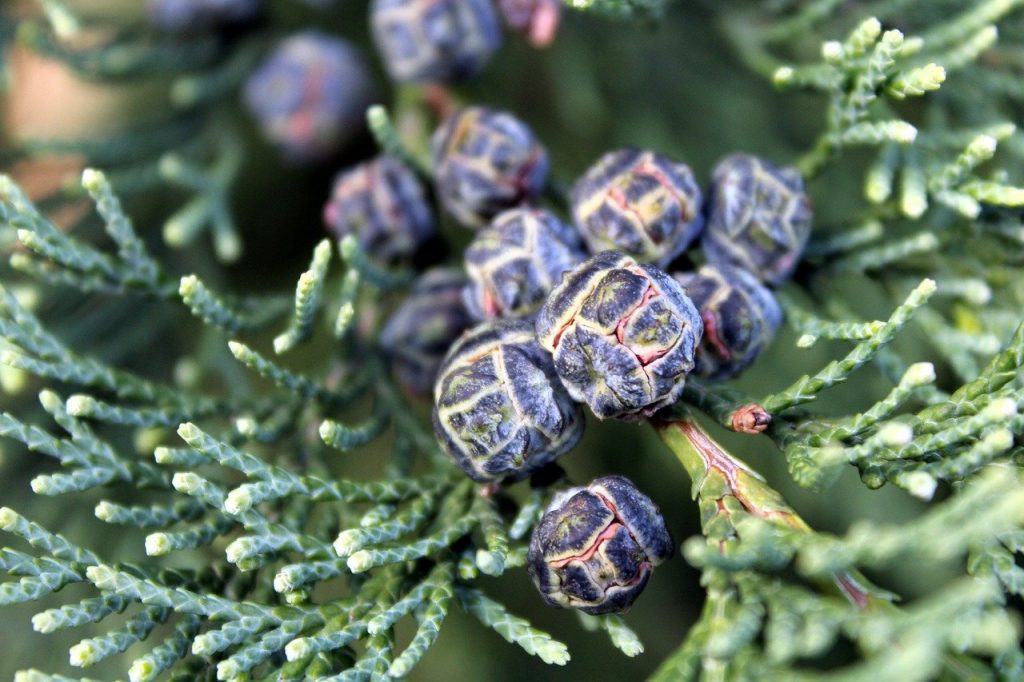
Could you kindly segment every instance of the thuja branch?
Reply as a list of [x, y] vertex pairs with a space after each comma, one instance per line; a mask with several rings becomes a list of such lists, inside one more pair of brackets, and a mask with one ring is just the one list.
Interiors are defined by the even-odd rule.
[[[730, 552], [730, 542], [738, 533], [730, 513], [738, 505], [740, 511], [770, 522], [803, 533], [812, 533], [812, 529], [758, 473], [723, 448], [685, 411], [679, 410], [676, 416], [665, 416], [652, 422], [660, 437], [676, 456], [687, 471], [693, 483], [692, 494], [701, 503], [703, 527], [710, 540], [719, 535], [718, 550], [727, 557]], [[864, 578], [854, 573], [840, 572], [833, 575], [834, 584], [843, 595], [859, 608], [865, 608], [883, 599], [869, 586]], [[711, 529], [705, 506], [713, 503], [712, 514], [725, 519], [731, 527], [726, 535], [721, 535], [721, 528]]]

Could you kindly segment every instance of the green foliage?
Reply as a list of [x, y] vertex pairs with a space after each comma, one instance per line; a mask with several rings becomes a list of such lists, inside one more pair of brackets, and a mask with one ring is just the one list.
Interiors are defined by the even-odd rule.
[[[251, 147], [228, 103], [271, 41], [261, 30], [228, 36], [162, 37], [133, 24], [108, 31], [98, 45], [71, 39], [95, 22], [59, 0], [40, 0], [42, 14], [0, 33], [98, 83], [156, 84], [166, 101], [157, 115], [108, 138], [21, 140], [3, 150], [4, 163], [72, 152], [101, 167], [33, 202], [9, 176], [0, 176], [0, 247], [8, 258], [0, 291], [0, 360], [4, 387], [37, 389], [42, 412], [21, 400], [0, 415], [0, 435], [12, 442], [7, 461], [35, 452], [49, 458], [30, 485], [40, 497], [67, 495], [67, 509], [94, 502], [97, 521], [146, 534], [134, 562], [107, 555], [86, 535], [62, 536], [27, 517], [4, 506], [0, 524], [11, 545], [0, 550], [0, 604], [63, 600], [31, 619], [39, 634], [99, 625], [69, 651], [71, 666], [86, 668], [112, 657], [133, 681], [160, 677], [372, 680], [409, 676], [457, 608], [545, 663], [567, 664], [569, 648], [490, 595], [493, 578], [524, 570], [526, 540], [551, 494], [547, 485], [498, 491], [473, 485], [441, 455], [420, 409], [395, 386], [375, 337], [382, 317], [415, 276], [413, 269], [382, 267], [361, 251], [355, 238], [317, 244], [297, 284], [270, 295], [229, 295], [221, 266], [243, 255], [234, 199]], [[822, 216], [797, 277], [780, 295], [794, 339], [783, 335], [771, 356], [774, 392], [689, 380], [683, 403], [660, 415], [653, 425], [691, 477], [702, 533], [682, 543], [685, 560], [701, 571], [704, 609], [653, 679], [846, 679], [1019, 678], [1024, 672], [1017, 612], [1007, 599], [1024, 595], [1024, 496], [1020, 471], [1024, 430], [1024, 229], [1020, 226], [1024, 146], [1010, 121], [1023, 102], [1024, 1], [721, 2], [693, 16], [715, 21], [732, 53], [786, 98], [799, 90], [821, 105], [821, 120], [798, 157]], [[693, 415], [698, 410], [723, 426], [776, 446], [797, 485], [822, 492], [852, 466], [871, 490], [890, 484], [931, 505], [909, 522], [860, 522], [838, 535], [813, 530], [765, 479], [708, 436]], [[370, 107], [367, 122], [380, 147], [429, 178], [422, 150], [428, 96], [398, 92], [392, 108]], [[175, 374], [146, 370], [129, 329], [96, 344], [94, 326], [69, 324], [87, 300], [120, 308], [135, 328], [188, 329], [188, 344], [160, 350]], [[863, 577], [901, 562], [948, 562], [958, 576], [907, 605]], [[644, 651], [626, 616], [581, 617], [627, 657]], [[661, 2], [571, 3], [580, 11], [645, 20], [662, 15]], [[171, 187], [164, 224], [137, 230], [125, 209]], [[50, 210], [87, 201], [97, 215], [60, 224]], [[848, 665], [822, 672], [820, 663], [849, 644], [857, 653]], [[863, 198], [841, 197], [830, 180], [857, 177]], [[804, 354], [822, 358], [822, 367], [801, 374], [784, 361]], [[872, 397], [863, 379], [876, 374], [888, 385]], [[859, 299], [861, 290], [885, 301], [882, 314]], [[17, 679], [70, 679], [30, 669]], [[763, 417], [759, 428], [745, 427], [744, 413]], [[547, 199], [559, 206], [557, 182]]]

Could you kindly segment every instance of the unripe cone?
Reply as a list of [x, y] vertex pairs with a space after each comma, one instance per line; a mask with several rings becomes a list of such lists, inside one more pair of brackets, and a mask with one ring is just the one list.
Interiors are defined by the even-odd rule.
[[575, 488], [558, 495], [548, 508], [532, 535], [527, 562], [529, 573], [545, 601], [552, 605], [579, 609], [590, 614], [620, 612], [629, 608], [645, 587], [654, 567], [673, 555], [673, 541], [657, 506], [630, 481], [623, 476], [607, 476], [595, 480], [585, 488]]
[[811, 230], [812, 209], [799, 172], [792, 168], [781, 168], [770, 162], [750, 155], [735, 154], [722, 160], [714, 170], [707, 209], [708, 222], [702, 240], [702, 246], [709, 262], [736, 266], [745, 269], [767, 284], [779, 284], [791, 275], [803, 251]]
[[574, 185], [571, 196], [574, 217], [592, 253], [615, 249], [633, 257], [638, 261], [654, 263], [664, 267], [684, 250], [699, 234], [703, 225], [701, 192], [689, 167], [654, 152], [634, 149], [623, 149], [605, 154]]
[[370, 13], [374, 39], [389, 74], [394, 80], [421, 82], [434, 81], [446, 83], [466, 79], [480, 72], [502, 43], [501, 27], [497, 14], [490, 0], [373, 0]]
[[582, 435], [584, 421], [580, 410], [559, 382], [549, 356], [537, 344], [532, 324], [524, 321], [496, 321], [479, 325], [462, 336], [445, 358], [435, 386], [433, 420], [435, 434], [442, 447], [471, 478], [483, 482], [497, 481], [505, 478], [520, 479], [541, 468], [572, 448]]
[[510, 114], [482, 107], [468, 107], [453, 114], [435, 132], [432, 140], [437, 192], [446, 210], [465, 226], [473, 228], [478, 227], [502, 211], [517, 206], [538, 196], [547, 178], [548, 166], [547, 154], [538, 143], [529, 127]]
[[465, 252], [465, 262], [470, 281], [465, 290], [466, 306], [476, 319], [492, 319], [498, 317], [523, 317], [535, 313], [564, 272], [572, 269], [585, 258], [578, 233], [549, 212], [537, 209], [512, 209], [499, 215], [490, 225], [479, 232]]
[[682, 392], [686, 376], [693, 368], [695, 351], [703, 330], [699, 312], [678, 283], [667, 274], [650, 264], [638, 264], [630, 257], [614, 252], [605, 252], [589, 259], [567, 274], [549, 296], [536, 319], [538, 340], [543, 348], [553, 354], [556, 371], [572, 397], [588, 404], [598, 418], [614, 417], [632, 419], [650, 415], [675, 401]]
[[291, 36], [282, 42], [249, 78], [245, 88], [245, 102], [258, 122], [265, 136], [281, 148], [286, 157], [299, 162], [325, 158], [338, 151], [354, 131], [363, 129], [365, 108], [371, 103], [372, 85], [362, 54], [350, 42], [316, 31], [307, 31]]
[[339, 240], [349, 233], [355, 233], [362, 249], [373, 258], [384, 263], [392, 264], [412, 259], [420, 247], [435, 235], [436, 229], [432, 211], [426, 200], [423, 187], [412, 171], [393, 157], [382, 155], [340, 173], [334, 182], [331, 196], [324, 208], [324, 221], [329, 231]]
[[718, 380], [731, 378], [749, 366], [771, 342], [782, 321], [782, 311], [773, 294], [752, 275], [745, 270], [724, 265], [709, 265], [703, 266], [697, 273], [679, 273], [674, 276], [698, 308], [704, 325], [704, 333], [696, 354], [695, 374]]
[[157, 29], [170, 32], [185, 32], [206, 29], [216, 26], [244, 22], [254, 19], [262, 9], [262, 0], [147, 0], [147, 12], [149, 20]]
[[430, 395], [444, 355], [461, 333], [471, 326], [471, 319], [462, 301], [462, 291], [466, 283], [465, 275], [453, 268], [433, 268], [420, 276], [403, 302], [390, 317], [381, 332], [380, 345], [388, 353], [399, 382], [412, 395]]

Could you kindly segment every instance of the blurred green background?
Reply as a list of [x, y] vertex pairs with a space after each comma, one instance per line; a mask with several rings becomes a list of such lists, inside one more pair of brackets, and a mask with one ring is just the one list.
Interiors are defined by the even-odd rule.
[[[676, 1], [658, 25], [619, 23], [567, 12], [557, 41], [547, 50], [536, 51], [512, 35], [481, 78], [456, 91], [461, 99], [508, 109], [529, 123], [549, 150], [556, 179], [568, 183], [603, 152], [622, 146], [649, 147], [687, 162], [703, 180], [717, 159], [738, 149], [788, 163], [806, 149], [821, 127], [822, 102], [800, 95], [780, 94], [738, 62], [717, 23], [712, 4]], [[681, 642], [703, 603], [698, 573], [678, 556], [658, 570], [627, 620], [644, 642], [647, 653], [629, 660], [610, 647], [604, 634], [581, 630], [574, 614], [543, 606], [523, 569], [481, 583], [495, 597], [569, 645], [573, 660], [566, 668], [547, 667], [453, 608], [437, 644], [410, 678], [416, 680], [632, 680], [644, 678]], [[345, 164], [374, 152], [368, 139], [351, 145], [345, 158], [314, 168], [299, 169], [283, 165], [246, 122], [251, 151], [234, 201], [246, 248], [244, 259], [217, 275], [226, 290], [254, 292], [291, 286], [323, 232], [318, 217], [334, 173]], [[68, 336], [86, 339], [86, 350], [169, 381], [175, 358], [194, 345], [196, 326], [168, 313], [141, 317], [138, 301], [97, 300], [87, 304], [76, 300], [44, 305], [44, 314]], [[562, 461], [572, 480], [581, 482], [612, 472], [629, 476], [662, 507], [677, 543], [700, 531], [685, 472], [646, 426], [592, 421], [582, 444]], [[771, 481], [813, 526], [839, 533], [859, 518], [898, 521], [917, 514], [920, 505], [898, 490], [867, 491], [851, 471], [827, 494], [813, 494], [792, 485], [781, 457], [766, 441], [714, 431]], [[3, 503], [115, 559], [144, 560], [141, 533], [116, 530], [92, 518], [92, 496], [44, 499], [32, 497], [27, 481], [53, 464], [10, 442], [1, 442]], [[80, 586], [37, 604], [4, 609], [0, 645], [0, 679], [34, 665], [75, 675], [66, 662], [68, 647], [91, 633], [86, 627], [45, 637], [31, 631], [30, 615], [87, 593]], [[766, 355], [738, 383], [755, 396], [780, 389], [805, 372], [815, 370], [844, 349], [824, 342], [810, 349], [796, 349], [792, 333], [784, 332]], [[817, 209], [817, 229], [824, 230], [860, 202], [860, 159], [852, 158], [809, 186]], [[271, 3], [282, 26], [296, 30], [311, 22], [368, 46], [365, 2], [344, 0], [344, 6], [319, 15], [294, 2]], [[160, 84], [107, 91], [95, 87], [75, 96], [103, 98], [106, 103], [90, 125], [114, 128], [164, 107]], [[911, 599], [946, 577], [944, 566], [907, 566], [892, 574], [871, 577]], [[822, 399], [820, 409], [834, 411], [866, 406], [885, 393], [889, 385], [870, 372], [861, 373], [839, 397]], [[128, 204], [141, 232], [155, 242], [172, 201], [161, 195]], [[45, 116], [15, 101], [30, 83], [15, 83], [6, 103], [8, 113], [19, 107], [21, 119], [7, 117], [9, 138], [37, 132]], [[889, 312], [881, 297], [861, 280], [835, 285], [856, 292], [855, 310], [878, 317]], [[174, 272], [216, 270], [210, 259], [191, 252], [164, 254]], [[0, 394], [4, 409], [30, 410], [39, 387], [32, 383], [17, 395]], [[337, 466], [353, 476], [375, 471], [372, 450]], [[108, 663], [85, 672], [101, 680], [124, 676], [124, 670]], [[816, 40], [793, 50], [813, 59]], [[61, 106], [59, 90], [40, 107]], [[326, 342], [313, 346], [314, 353], [333, 352]], [[450, 232], [454, 240], [465, 240], [467, 233]]]

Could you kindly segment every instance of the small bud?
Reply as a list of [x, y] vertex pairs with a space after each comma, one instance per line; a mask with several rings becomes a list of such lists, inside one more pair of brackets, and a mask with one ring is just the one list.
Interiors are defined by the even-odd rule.
[[795, 76], [795, 70], [789, 66], [781, 66], [773, 73], [773, 82], [776, 87], [781, 87], [789, 84]]
[[7, 507], [2, 507], [0, 510], [0, 528], [6, 531], [10, 531], [17, 522], [19, 515], [11, 509]]
[[241, 257], [243, 250], [243, 244], [239, 235], [233, 230], [222, 229], [214, 231], [214, 248], [217, 258], [223, 263], [232, 263], [236, 261]]
[[771, 424], [772, 420], [772, 415], [766, 411], [763, 407], [755, 403], [750, 403], [735, 410], [730, 419], [732, 430], [739, 433], [752, 434], [764, 433]]
[[308, 638], [300, 637], [289, 642], [285, 647], [285, 654], [288, 661], [296, 661], [304, 659], [313, 653]]
[[[369, 621], [367, 625], [367, 632], [371, 635], [376, 635], [383, 634], [391, 625], [387, 619], [380, 616], [376, 616]], [[460, 573], [460, 578], [469, 579], [464, 577]]]
[[243, 485], [229, 492], [224, 503], [224, 509], [228, 514], [237, 515], [245, 512], [251, 509], [254, 503], [251, 493], [247, 486]]
[[99, 520], [108, 521], [114, 516], [114, 506], [109, 501], [103, 500], [97, 504], [94, 510], [94, 514]]
[[475, 555], [475, 562], [480, 571], [486, 575], [493, 576], [499, 576], [503, 573], [505, 568], [504, 561], [500, 559], [491, 552], [483, 549], [478, 549]]
[[192, 389], [196, 388], [202, 377], [202, 370], [199, 364], [192, 358], [185, 357], [174, 364], [173, 371], [173, 377], [175, 385], [183, 388]]
[[818, 341], [818, 337], [814, 335], [810, 334], [803, 334], [796, 340], [796, 346], [800, 348], [807, 348], [811, 347]]
[[891, 175], [888, 169], [883, 168], [875, 172], [870, 172], [865, 181], [865, 196], [872, 204], [883, 204], [891, 195], [892, 188]]
[[179, 284], [179, 294], [183, 297], [189, 297], [194, 295], [199, 285], [198, 277], [194, 275], [187, 275], [181, 277]]
[[248, 416], [243, 417], [238, 417], [235, 421], [235, 428], [238, 433], [245, 436], [250, 436], [256, 431], [257, 425], [256, 420]]
[[150, 660], [146, 659], [136, 659], [133, 663], [129, 670], [129, 676], [130, 682], [147, 682], [153, 679], [156, 668]]
[[1017, 408], [1015, 400], [1008, 397], [994, 399], [983, 409], [982, 414], [985, 419], [992, 422], [1001, 422], [1017, 415]]
[[367, 550], [360, 550], [348, 557], [346, 563], [350, 571], [354, 573], [360, 573], [370, 569], [372, 566], [372, 556]]
[[973, 140], [968, 146], [966, 152], [968, 155], [982, 159], [987, 159], [994, 155], [998, 146], [998, 141], [993, 137], [989, 135], [980, 135]]
[[1009, 429], [1003, 428], [998, 428], [985, 436], [982, 443], [993, 452], [1004, 452], [1013, 447], [1014, 441], [1014, 435]]
[[0, 364], [16, 368], [24, 357], [22, 354], [8, 350], [2, 350], [0, 353]]
[[913, 36], [905, 39], [903, 45], [900, 50], [900, 56], [906, 58], [914, 55], [918, 53], [923, 49], [925, 42], [923, 38], [917, 36]]
[[296, 589], [283, 594], [286, 603], [293, 606], [296, 606], [304, 604], [308, 602], [310, 597], [309, 591], [305, 589]]
[[925, 212], [928, 206], [926, 196], [920, 192], [905, 192], [901, 201], [901, 211], [908, 217], [914, 219], [920, 218]]
[[58, 620], [54, 619], [50, 611], [44, 611], [33, 616], [31, 620], [33, 629], [37, 632], [47, 634], [56, 630], [58, 625]]
[[919, 362], [911, 365], [906, 371], [903, 377], [903, 381], [910, 387], [919, 387], [931, 384], [936, 380], [936, 374], [934, 365], [929, 362]]
[[31, 375], [26, 371], [4, 365], [0, 365], [0, 388], [9, 395], [18, 395], [28, 387]]
[[234, 680], [240, 677], [243, 673], [238, 664], [234, 660], [228, 659], [218, 663], [216, 670], [217, 678], [220, 680]]
[[92, 643], [87, 640], [72, 647], [69, 651], [69, 659], [70, 665], [77, 667], [87, 667], [91, 665], [95, 662], [96, 649]]
[[877, 466], [869, 465], [862, 470], [860, 474], [862, 482], [871, 490], [879, 489], [885, 485], [887, 479], [884, 473]]
[[19, 305], [28, 310], [36, 310], [42, 301], [40, 290], [32, 286], [18, 286], [11, 288], [11, 292], [14, 296]]
[[911, 426], [902, 422], [888, 422], [879, 427], [877, 434], [878, 440], [884, 445], [891, 448], [901, 447], [910, 443], [913, 439], [914, 434]]
[[827, 41], [822, 45], [821, 52], [822, 58], [827, 62], [835, 64], [841, 61], [844, 56], [844, 52], [842, 44], [837, 41]]
[[159, 426], [157, 427], [139, 428], [134, 431], [132, 441], [136, 452], [141, 455], [146, 456], [153, 452], [158, 447], [158, 443], [165, 439], [167, 434], [165, 427]]
[[97, 405], [97, 401], [91, 396], [81, 394], [77, 394], [68, 398], [66, 402], [66, 410], [71, 416], [78, 417], [86, 417], [92, 414]]
[[945, 69], [939, 65], [934, 63], [930, 63], [921, 68], [921, 75], [923, 84], [925, 89], [930, 90], [936, 89], [945, 81], [947, 74]]
[[228, 562], [233, 564], [237, 564], [241, 561], [252, 557], [256, 546], [255, 542], [249, 537], [239, 537], [229, 543], [225, 550], [226, 557]]
[[975, 338], [975, 352], [986, 355], [996, 354], [1001, 349], [1001, 342], [999, 338], [992, 334], [985, 334]]
[[85, 168], [82, 173], [82, 179], [81, 183], [84, 188], [91, 192], [98, 191], [107, 181], [103, 172], [92, 168]]
[[339, 557], [344, 558], [349, 557], [355, 552], [362, 548], [365, 543], [363, 535], [359, 529], [348, 529], [339, 533], [333, 545], [335, 551]]
[[276, 593], [286, 593], [292, 591], [295, 586], [292, 580], [292, 576], [289, 572], [282, 570], [276, 574], [273, 581], [273, 586]]
[[331, 443], [333, 440], [333, 435], [337, 424], [331, 420], [325, 420], [320, 425], [317, 430], [321, 440], [326, 443]]
[[978, 306], [985, 306], [991, 301], [992, 295], [992, 290], [985, 282], [979, 281], [970, 281], [963, 293], [964, 297], [968, 302]]
[[937, 485], [937, 480], [931, 475], [923, 471], [914, 471], [902, 477], [900, 482], [906, 491], [918, 498], [927, 501], [931, 500], [934, 495]]
[[217, 645], [215, 639], [206, 634], [199, 634], [194, 638], [191, 648], [192, 655], [201, 656], [205, 656], [215, 652]]
[[189, 495], [197, 491], [202, 484], [202, 478], [193, 472], [176, 472], [172, 478], [172, 486], [178, 491], [184, 494]]
[[904, 121], [894, 121], [886, 127], [890, 139], [899, 144], [908, 145], [913, 143], [916, 139], [918, 132], [916, 127]]
[[170, 539], [166, 533], [162, 532], [157, 532], [148, 535], [145, 540], [145, 550], [148, 556], [163, 556], [170, 552], [172, 548]]
[[28, 247], [31, 247], [40, 243], [38, 236], [30, 230], [23, 228], [18, 228], [15, 233], [19, 242]]
[[473, 559], [467, 556], [458, 562], [457, 567], [457, 573], [459, 578], [465, 581], [469, 581], [474, 580], [479, 577], [479, 571]]
[[54, 413], [58, 412], [62, 407], [62, 401], [59, 395], [53, 391], [48, 389], [45, 389], [39, 392], [39, 402], [47, 412]]

